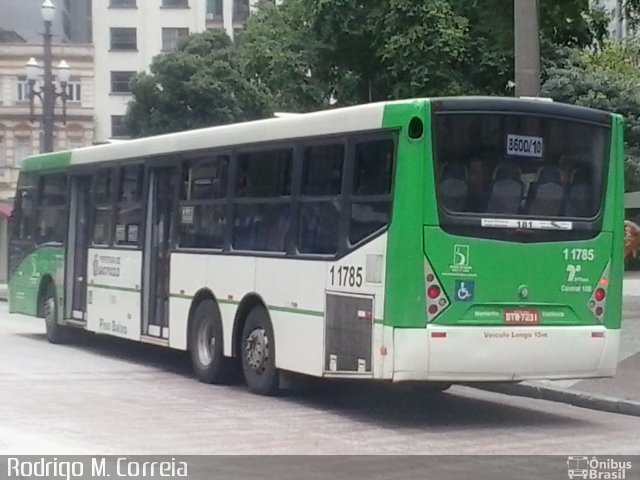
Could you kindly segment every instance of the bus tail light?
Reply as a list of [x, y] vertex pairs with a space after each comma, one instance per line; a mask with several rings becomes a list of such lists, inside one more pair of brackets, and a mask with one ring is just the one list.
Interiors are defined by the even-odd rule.
[[606, 267], [589, 299], [588, 306], [595, 317], [602, 323], [604, 314], [606, 310], [606, 301], [608, 290], [610, 265], [608, 263]]
[[426, 312], [428, 322], [431, 322], [449, 306], [449, 301], [443, 290], [441, 285], [436, 276], [431, 266], [426, 259], [424, 263], [425, 281]]

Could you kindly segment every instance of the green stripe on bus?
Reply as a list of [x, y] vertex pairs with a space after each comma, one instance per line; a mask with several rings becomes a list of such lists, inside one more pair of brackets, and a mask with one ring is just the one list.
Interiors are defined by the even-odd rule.
[[[308, 310], [288, 307], [284, 307], [271, 305], [267, 305], [267, 308], [274, 311], [278, 311], [290, 313], [295, 313], [303, 315], [312, 316], [316, 316], [323, 317], [325, 312], [320, 311]], [[222, 304], [235, 305], [239, 305], [239, 301], [224, 299], [218, 299], [217, 301]], [[182, 294], [170, 294], [170, 297], [191, 300], [193, 296]]]
[[95, 288], [120, 291], [126, 292], [130, 292], [139, 293], [142, 291], [139, 289], [132, 288], [98, 284], [91, 284], [87, 287], [90, 288]]
[[28, 172], [42, 170], [54, 170], [68, 167], [70, 165], [72, 152], [70, 151], [59, 151], [61, 152], [56, 152], [32, 156], [24, 159], [22, 163], [22, 171]]

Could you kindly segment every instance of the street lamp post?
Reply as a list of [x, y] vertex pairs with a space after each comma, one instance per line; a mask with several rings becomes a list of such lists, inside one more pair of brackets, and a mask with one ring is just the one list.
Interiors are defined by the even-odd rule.
[[[26, 73], [29, 86], [29, 94], [31, 121], [35, 120], [34, 107], [35, 96], [39, 98], [42, 104], [42, 114], [41, 123], [43, 134], [41, 145], [41, 152], [53, 152], [53, 136], [55, 117], [55, 105], [57, 96], [62, 100], [62, 121], [66, 124], [66, 89], [70, 76], [70, 67], [64, 59], [57, 65], [55, 77], [52, 68], [52, 36], [51, 32], [52, 22], [55, 16], [55, 5], [49, 0], [44, 0], [41, 7], [41, 12], [45, 27], [44, 38], [44, 65], [42, 75], [40, 73], [40, 67], [34, 57], [30, 58], [26, 65]], [[42, 76], [42, 85], [38, 90], [36, 87], [36, 81]], [[55, 79], [60, 82], [60, 90], [56, 88]]]

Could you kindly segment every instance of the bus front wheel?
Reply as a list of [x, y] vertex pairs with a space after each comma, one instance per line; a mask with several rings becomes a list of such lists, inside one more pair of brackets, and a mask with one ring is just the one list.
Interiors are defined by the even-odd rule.
[[276, 348], [273, 328], [267, 312], [263, 307], [256, 307], [251, 310], [243, 327], [241, 349], [240, 354], [243, 373], [248, 387], [252, 392], [263, 395], [273, 395], [277, 393], [279, 388], [279, 373], [276, 368], [275, 361]]
[[193, 324], [191, 329], [190, 350], [193, 368], [196, 376], [200, 382], [217, 384], [226, 383], [229, 372], [229, 361], [224, 358], [222, 328], [220, 316], [213, 300], [204, 300], [198, 304], [194, 313]]
[[51, 283], [46, 286], [45, 291], [42, 297], [41, 310], [43, 318], [44, 316], [46, 331], [46, 336], [49, 342], [53, 344], [62, 344], [68, 342], [69, 338], [68, 328], [58, 324], [57, 319], [57, 303], [55, 287]]

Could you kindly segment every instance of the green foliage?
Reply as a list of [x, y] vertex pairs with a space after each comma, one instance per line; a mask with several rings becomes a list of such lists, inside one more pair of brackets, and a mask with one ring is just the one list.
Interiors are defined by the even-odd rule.
[[268, 89], [272, 96], [275, 108], [282, 111], [299, 112], [321, 108], [328, 94], [326, 85], [313, 73], [316, 68], [318, 44], [314, 40], [309, 27], [307, 8], [301, 1], [289, 1], [278, 7], [271, 1], [267, 0], [258, 4], [258, 12], [249, 18], [238, 53], [243, 71], [248, 78]]
[[236, 48], [223, 32], [209, 31], [204, 33], [189, 36], [180, 43], [176, 51], [156, 56], [151, 65], [150, 74], [142, 73], [135, 77], [132, 87], [134, 98], [128, 105], [127, 121], [133, 135], [137, 137], [261, 118], [271, 114], [271, 99], [267, 91], [258, 83], [246, 78], [237, 61]]
[[245, 68], [254, 78], [258, 78], [273, 93], [279, 107], [301, 111], [327, 104], [330, 97], [336, 97], [339, 106], [400, 97], [434, 94], [452, 94], [464, 91], [460, 67], [466, 42], [466, 20], [454, 14], [447, 0], [416, 2], [412, 0], [288, 0], [277, 7], [264, 3], [259, 6], [258, 12], [249, 22], [242, 47]]
[[387, 87], [382, 96], [397, 98], [424, 96], [461, 94], [467, 90], [469, 85], [461, 74], [461, 70], [467, 41], [467, 19], [455, 14], [447, 1], [416, 2], [412, 0], [389, 0], [389, 10], [384, 12], [382, 23], [383, 38], [379, 45], [377, 56], [381, 62], [386, 73], [384, 81]]
[[551, 97], [555, 100], [619, 113], [625, 117], [626, 167], [626, 190], [632, 190], [640, 188], [640, 93], [638, 89], [640, 74], [632, 67], [638, 59], [638, 44], [636, 40], [618, 43], [614, 42], [606, 43], [601, 50], [592, 52], [576, 50], [563, 53], [555, 63], [549, 65], [545, 73], [546, 80], [542, 88], [542, 95]]
[[[514, 0], [449, 0], [455, 13], [467, 19], [469, 27], [465, 61], [462, 66], [463, 77], [468, 80], [471, 86], [469, 93], [505, 94], [507, 82], [514, 79]], [[604, 35], [608, 19], [599, 11], [589, 9], [589, 0], [539, 0], [541, 49], [553, 45], [552, 50], [560, 46], [582, 47], [590, 45]]]
[[[248, 22], [239, 44], [235, 45], [222, 33], [210, 32], [189, 36], [179, 44], [177, 51], [160, 55], [154, 59], [149, 74], [138, 74], [133, 85], [134, 100], [129, 106], [128, 121], [135, 136], [141, 136], [263, 117], [277, 110], [299, 112], [372, 101], [421, 96], [467, 94], [507, 94], [507, 83], [514, 79], [513, 38], [513, 0], [287, 0], [276, 6], [272, 0], [262, 0]], [[632, 107], [623, 96], [632, 93], [622, 77], [631, 77], [638, 62], [638, 50], [620, 49], [602, 42], [608, 19], [605, 11], [589, 8], [590, 0], [538, 0], [540, 5], [541, 44], [544, 55], [544, 76], [548, 90], [567, 99], [605, 105], [616, 97], [612, 89], [621, 93], [620, 106]], [[595, 42], [603, 48], [586, 59], [575, 51]], [[640, 0], [624, 0], [628, 12], [640, 12]], [[579, 68], [594, 68], [596, 72], [580, 77]], [[576, 83], [565, 82], [575, 76]]]

